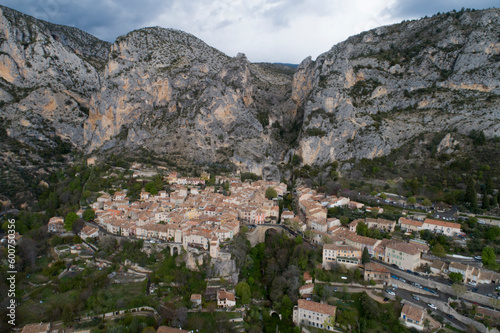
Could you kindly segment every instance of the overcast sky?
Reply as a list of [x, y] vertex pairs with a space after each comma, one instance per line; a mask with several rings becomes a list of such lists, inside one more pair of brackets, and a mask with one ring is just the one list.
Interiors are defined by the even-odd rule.
[[0, 0], [1, 4], [47, 21], [77, 27], [107, 41], [113, 42], [117, 37], [135, 29], [150, 26], [158, 26], [183, 30], [197, 36], [208, 44], [232, 56], [243, 51], [251, 62], [276, 62], [299, 63], [308, 56], [315, 58], [320, 54], [327, 51], [334, 45], [350, 36], [375, 27], [399, 22], [406, 19], [414, 19], [444, 11], [458, 10], [462, 7], [480, 9], [494, 7], [498, 7], [498, 0], [267, 0], [88, 0]]

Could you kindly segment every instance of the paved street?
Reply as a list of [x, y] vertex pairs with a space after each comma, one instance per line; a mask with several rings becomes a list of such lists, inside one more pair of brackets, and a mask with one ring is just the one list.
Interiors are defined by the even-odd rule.
[[399, 296], [403, 299], [408, 303], [417, 305], [425, 310], [429, 310], [433, 313], [439, 315], [444, 318], [444, 322], [452, 325], [459, 329], [464, 330], [467, 328], [463, 323], [456, 319], [449, 318], [447, 313], [439, 310], [434, 310], [427, 306], [427, 303], [422, 301], [423, 300], [418, 301], [412, 298], [414, 294], [420, 298], [423, 297], [442, 301], [446, 303], [448, 301], [446, 296], [443, 294], [436, 296], [430, 296], [419, 293], [409, 291], [401, 288], [398, 288], [394, 290], [397, 296]]

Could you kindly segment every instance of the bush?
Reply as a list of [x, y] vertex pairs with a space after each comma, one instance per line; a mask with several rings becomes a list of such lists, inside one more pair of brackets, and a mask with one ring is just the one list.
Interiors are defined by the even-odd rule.
[[268, 187], [266, 191], [265, 195], [267, 199], [272, 199], [277, 197], [277, 193], [275, 189], [272, 187]]
[[308, 128], [306, 131], [307, 136], [317, 136], [322, 137], [326, 135], [326, 132], [318, 128]]
[[82, 215], [82, 216], [85, 221], [89, 221], [94, 220], [95, 216], [95, 211], [93, 209], [89, 208], [87, 209], [86, 209]]

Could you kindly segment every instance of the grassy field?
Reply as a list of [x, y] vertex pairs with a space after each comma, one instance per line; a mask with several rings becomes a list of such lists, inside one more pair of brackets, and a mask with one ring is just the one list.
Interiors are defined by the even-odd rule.
[[144, 291], [144, 283], [129, 283], [125, 284], [112, 284], [94, 291], [90, 289], [78, 289], [72, 290], [62, 293], [57, 292], [57, 288], [51, 285], [40, 287], [35, 290], [30, 294], [30, 298], [23, 302], [18, 308], [18, 313], [19, 319], [22, 324], [37, 322], [46, 321], [52, 318], [59, 320], [61, 319], [61, 314], [65, 306], [71, 307], [74, 311], [76, 317], [88, 314], [99, 314], [121, 309], [126, 309], [146, 305], [156, 307], [158, 304], [156, 297], [146, 295]]
[[216, 312], [212, 313], [206, 312], [192, 312], [188, 314], [188, 320], [185, 328], [184, 329], [197, 331], [201, 333], [209, 333], [219, 331], [224, 327], [230, 327], [236, 325], [233, 323], [229, 323], [228, 320], [235, 318], [241, 318], [242, 314], [238, 312]]

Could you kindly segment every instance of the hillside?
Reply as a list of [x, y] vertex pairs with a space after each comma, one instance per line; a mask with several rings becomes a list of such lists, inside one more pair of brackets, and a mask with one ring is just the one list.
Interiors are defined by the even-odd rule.
[[[0, 179], [3, 194], [19, 203], [29, 201], [33, 194], [42, 190], [40, 179], [83, 155], [94, 155], [103, 160], [114, 154], [140, 159], [146, 156], [155, 156], [174, 165], [217, 164], [275, 179], [292, 175], [289, 163], [294, 153], [306, 165], [320, 166], [339, 160], [342, 174], [356, 176], [358, 171], [364, 172], [367, 160], [376, 162], [384, 156], [397, 156], [398, 173], [383, 173], [379, 177], [414, 176], [410, 164], [435, 159], [435, 167], [463, 159], [478, 160], [474, 154], [493, 155], [490, 164], [498, 164], [498, 150], [494, 138], [500, 136], [499, 83], [500, 44], [499, 37], [500, 10], [460, 11], [378, 28], [362, 33], [334, 46], [315, 60], [307, 58], [296, 68], [281, 64], [250, 63], [242, 53], [231, 58], [184, 31], [155, 27], [139, 29], [120, 37], [111, 45], [77, 29], [48, 23], [0, 6], [0, 139], [2, 164]], [[487, 143], [480, 152], [471, 145], [470, 133], [483, 134]]]
[[306, 164], [324, 163], [329, 161], [380, 157], [386, 155], [425, 132], [456, 132], [467, 135], [473, 130], [483, 131], [487, 139], [500, 136], [500, 117], [499, 106], [500, 82], [498, 77], [500, 45], [498, 31], [500, 20], [500, 12], [497, 8], [483, 11], [449, 13], [414, 21], [407, 21], [396, 25], [381, 27], [350, 38], [318, 57], [315, 62], [306, 59], [297, 73], [309, 78], [312, 83], [305, 104], [302, 130], [298, 151]]

